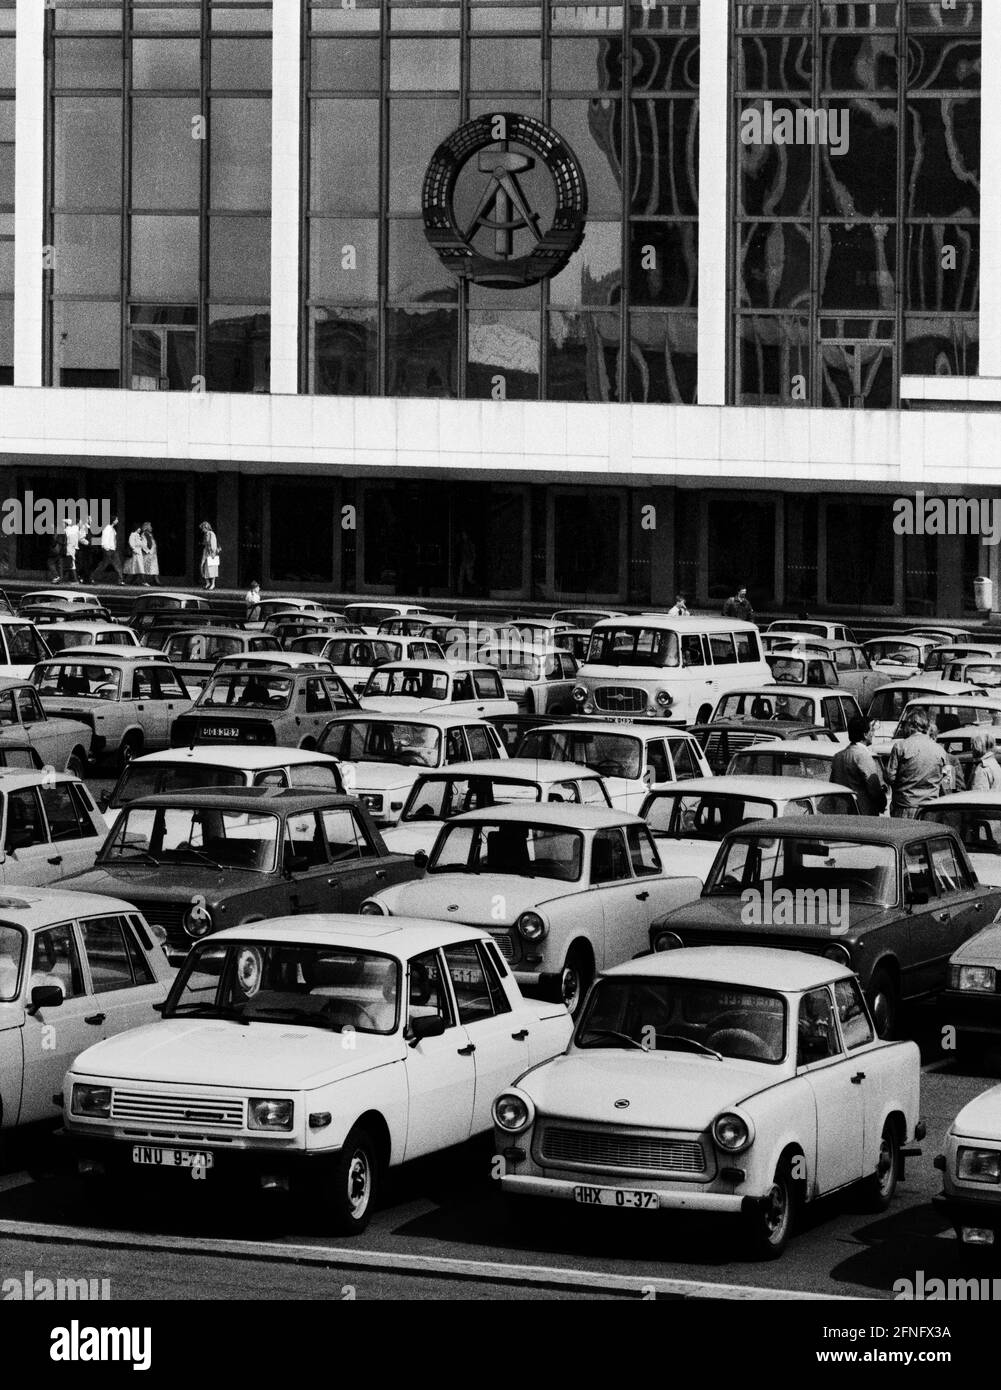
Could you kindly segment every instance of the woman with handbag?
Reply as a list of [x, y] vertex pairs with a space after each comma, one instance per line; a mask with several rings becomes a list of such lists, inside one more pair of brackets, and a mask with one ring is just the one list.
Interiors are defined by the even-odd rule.
[[146, 581], [144, 577], [144, 550], [142, 528], [138, 523], [128, 538], [129, 555], [125, 562], [124, 569], [124, 574], [128, 583], [145, 585]]
[[151, 585], [159, 586], [159, 572], [157, 543], [154, 536], [151, 523], [147, 521], [142, 527], [142, 533], [144, 552], [144, 573]]
[[205, 582], [203, 587], [207, 590], [215, 590], [219, 569], [219, 563], [220, 550], [216, 535], [208, 521], [203, 521], [200, 527], [202, 534], [202, 558], [200, 572]]

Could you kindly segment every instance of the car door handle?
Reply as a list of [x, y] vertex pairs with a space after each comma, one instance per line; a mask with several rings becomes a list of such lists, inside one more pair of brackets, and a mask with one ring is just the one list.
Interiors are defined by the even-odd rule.
[[943, 911], [932, 914], [935, 919], [942, 922], [950, 920], [951, 914], [948, 910]]
[[973, 910], [978, 911], [982, 909], [982, 903], [978, 901], [972, 904]]
[[865, 1072], [858, 1072], [850, 1078], [851, 1084], [858, 1085], [867, 1078]]
[[516, 1032], [512, 1033], [512, 1039], [520, 1041], [526, 1039], [529, 1035], [529, 1031], [526, 1027]]
[[102, 1013], [97, 1014], [85, 1017], [85, 1023], [89, 1025], [99, 1025], [105, 1021], [106, 1014]]
[[650, 896], [648, 891], [644, 891], [636, 894], [637, 900], [641, 901], [646, 901]]
[[48, 858], [47, 862], [50, 864], [55, 865], [61, 864], [63, 861], [63, 856], [59, 855], [52, 857]]
[[476, 1051], [475, 1044], [470, 1043], [465, 1046], [458, 1049], [457, 1050], [458, 1055], [463, 1056], [468, 1056], [473, 1054]]
[[374, 877], [378, 879], [385, 879], [387, 875], [387, 871], [384, 869], [378, 869], [374, 871]]

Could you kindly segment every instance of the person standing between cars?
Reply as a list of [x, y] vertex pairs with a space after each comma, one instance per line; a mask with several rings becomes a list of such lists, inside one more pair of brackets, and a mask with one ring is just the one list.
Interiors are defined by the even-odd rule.
[[205, 590], [215, 590], [219, 568], [219, 558], [220, 552], [216, 535], [208, 521], [204, 521], [199, 525], [202, 533], [202, 556], [200, 570]]
[[679, 592], [676, 597], [674, 605], [668, 611], [667, 616], [674, 617], [690, 616], [684, 593]]
[[856, 794], [860, 815], [879, 816], [886, 806], [887, 794], [880, 768], [869, 748], [872, 741], [872, 731], [867, 720], [854, 715], [848, 722], [849, 745], [837, 752], [831, 762], [830, 781], [847, 787]]
[[259, 580], [253, 579], [245, 596], [246, 612], [246, 621], [255, 621], [259, 619], [262, 597]]
[[969, 774], [968, 789], [972, 791], [994, 791], [1001, 790], [1001, 766], [996, 757], [994, 735], [988, 730], [974, 735], [971, 741], [971, 748], [973, 759]]
[[894, 742], [887, 765], [887, 780], [891, 790], [891, 815], [900, 818], [914, 818], [918, 808], [926, 801], [943, 794], [943, 790], [951, 784], [951, 772], [945, 751], [929, 734], [929, 718], [923, 709], [917, 709], [909, 716], [904, 729], [904, 737]]
[[123, 584], [122, 567], [118, 552], [117, 526], [118, 518], [116, 514], [102, 529], [100, 543], [102, 556], [100, 561], [91, 574], [91, 580], [95, 583], [105, 569], [110, 567], [117, 576], [117, 581], [119, 585]]
[[144, 573], [150, 585], [159, 587], [159, 579], [158, 550], [151, 523], [147, 520], [142, 527], [142, 533], [144, 553], [143, 558]]
[[733, 596], [729, 597], [724, 603], [722, 611], [723, 616], [754, 623], [754, 610], [747, 596], [747, 587], [742, 585]]
[[67, 519], [64, 525], [65, 557], [64, 580], [72, 584], [79, 583], [76, 566], [76, 557], [80, 543], [80, 527], [78, 522], [71, 518]]
[[145, 585], [144, 570], [144, 560], [145, 552], [141, 525], [137, 523], [128, 538], [129, 555], [125, 562], [124, 573], [130, 583]]

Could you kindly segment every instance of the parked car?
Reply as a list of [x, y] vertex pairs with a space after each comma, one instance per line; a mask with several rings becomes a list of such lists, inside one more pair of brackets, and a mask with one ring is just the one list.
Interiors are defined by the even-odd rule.
[[0, 1134], [30, 1123], [54, 1120], [61, 1114], [52, 1096], [61, 1092], [64, 1075], [77, 1055], [102, 1039], [109, 1038], [149, 1021], [153, 1007], [165, 999], [174, 974], [155, 936], [132, 906], [120, 900], [51, 889], [20, 888], [4, 897], [0, 936]]
[[[166, 611], [182, 610], [188, 612], [206, 612], [210, 610], [210, 600], [204, 596], [184, 591], [172, 591], [158, 588], [154, 591], [137, 595], [132, 601], [130, 625], [135, 626], [135, 620], [142, 620], [148, 616]], [[141, 633], [141, 626], [135, 630]]]
[[190, 693], [194, 695], [205, 686], [219, 660], [243, 654], [281, 653], [281, 648], [275, 637], [233, 627], [212, 626], [205, 628], [194, 628], [174, 633], [165, 640], [163, 652], [181, 674]]
[[700, 747], [711, 772], [718, 775], [729, 772], [734, 759], [741, 752], [770, 745], [777, 749], [790, 745], [816, 744], [819, 751], [833, 755], [841, 745], [833, 731], [828, 728], [801, 721], [779, 722], [772, 719], [715, 719], [710, 723], [691, 726], [689, 731]]
[[423, 605], [368, 600], [350, 603], [344, 606], [344, 615], [347, 623], [359, 625], [372, 635], [376, 635], [380, 625], [388, 620], [413, 616], [426, 616], [429, 610]]
[[927, 655], [922, 672], [923, 677], [930, 681], [955, 678], [948, 675], [948, 669], [958, 663], [967, 663], [973, 661], [981, 663], [995, 664], [1001, 661], [1001, 645], [987, 644], [956, 643], [932, 648]]
[[789, 635], [800, 638], [817, 638], [826, 641], [856, 643], [857, 639], [851, 628], [841, 623], [818, 620], [790, 619], [780, 619], [769, 624], [765, 631], [770, 637], [776, 634]]
[[933, 697], [924, 696], [911, 699], [904, 707], [897, 725], [889, 739], [873, 739], [873, 746], [887, 751], [893, 741], [904, 737], [910, 715], [919, 710], [925, 714], [930, 725], [934, 725], [940, 742], [972, 726], [979, 726], [983, 729], [1001, 725], [1001, 698], [981, 695]]
[[356, 698], [336, 674], [309, 668], [297, 669], [269, 665], [253, 669], [219, 668], [187, 712], [172, 723], [170, 745], [175, 748], [210, 743], [257, 744], [285, 747], [316, 748], [322, 731], [334, 712], [359, 708]]
[[20, 616], [0, 616], [0, 677], [16, 677], [23, 680], [30, 676], [35, 665], [50, 655], [49, 648], [35, 624]]
[[328, 789], [261, 787], [215, 787], [139, 798], [123, 807], [91, 870], [64, 880], [77, 892], [114, 893], [137, 905], [151, 923], [165, 930], [167, 957], [177, 962], [197, 939], [221, 928], [293, 912], [355, 911], [371, 893], [419, 873], [411, 856], [390, 854], [362, 804]]
[[908, 680], [887, 685], [878, 690], [871, 701], [867, 714], [875, 741], [881, 742], [894, 736], [905, 707], [913, 700], [926, 697], [941, 700], [958, 696], [975, 695], [982, 693], [976, 686], [966, 683], [933, 680], [927, 681], [920, 675]]
[[90, 758], [93, 735], [92, 728], [78, 719], [48, 715], [32, 683], [12, 678], [0, 678], [0, 746], [17, 747], [30, 746], [38, 753], [39, 765], [62, 770], [79, 777], [84, 775]]
[[967, 684], [981, 692], [988, 692], [1001, 686], [1001, 661], [986, 661], [982, 658], [955, 660], [943, 670], [943, 681]]
[[926, 626], [919, 626], [907, 630], [906, 636], [929, 637], [939, 642], [946, 643], [955, 643], [963, 641], [975, 640], [974, 635], [968, 628], [950, 623], [937, 622]]
[[[346, 636], [336, 635], [327, 637], [315, 650], [317, 655], [328, 661], [339, 676], [357, 693], [363, 692], [369, 677], [377, 666], [389, 663], [445, 661], [444, 653], [438, 644], [423, 637], [373, 638], [363, 634]], [[315, 648], [313, 638], [298, 638], [292, 645], [289, 651], [308, 651]]]
[[[803, 684], [837, 684], [848, 693], [854, 696], [860, 707], [865, 711], [877, 690], [888, 683], [891, 677], [884, 672], [875, 670], [864, 647], [857, 643], [809, 639], [797, 649], [806, 653], [813, 659], [819, 658], [833, 663], [836, 675], [835, 681], [825, 680], [816, 682], [805, 678], [796, 683]], [[792, 656], [793, 649], [779, 648], [773, 656]], [[775, 680], [784, 680], [788, 677], [778, 675], [770, 655], [768, 658]]]
[[41, 771], [5, 771], [0, 781], [0, 883], [23, 885], [46, 885], [92, 865], [106, 833], [105, 822], [80, 778], [48, 769]]
[[854, 792], [829, 780], [811, 780], [783, 777], [743, 777], [726, 775], [704, 779], [695, 779], [673, 789], [650, 792], [639, 811], [654, 836], [663, 865], [668, 871], [694, 873], [704, 882], [725, 834], [746, 822], [796, 815], [858, 815], [858, 806]]
[[572, 715], [576, 707], [572, 694], [579, 665], [571, 654], [552, 645], [525, 646], [502, 643], [480, 647], [479, 657], [482, 661], [496, 667], [501, 677], [505, 694], [515, 702], [518, 712]]
[[141, 753], [169, 746], [172, 722], [192, 705], [182, 678], [160, 653], [147, 654], [143, 648], [106, 648], [81, 648], [39, 663], [32, 672], [32, 681], [47, 716], [59, 716], [85, 724], [93, 732], [90, 754], [94, 761], [115, 760], [120, 769]]
[[377, 637], [412, 637], [428, 639], [431, 635], [430, 629], [434, 624], [442, 622], [451, 623], [455, 619], [436, 614], [423, 613], [421, 614], [391, 618], [379, 623], [377, 631]]
[[618, 610], [586, 608], [568, 608], [558, 610], [551, 615], [551, 620], [558, 625], [579, 630], [584, 629], [590, 630], [599, 622], [609, 619], [619, 618], [629, 616], [623, 612]]
[[240, 787], [269, 786], [302, 788], [314, 787], [345, 794], [346, 789], [338, 761], [326, 754], [306, 749], [210, 745], [164, 750], [134, 759], [122, 771], [114, 788], [98, 800], [109, 829], [113, 826], [122, 807], [143, 796], [207, 787], [232, 786]]
[[710, 723], [744, 719], [757, 724], [772, 722], [801, 724], [829, 729], [840, 743], [848, 743], [847, 725], [850, 718], [863, 716], [856, 698], [847, 692], [833, 691], [822, 686], [816, 687], [798, 686], [794, 689], [778, 683], [734, 690], [721, 697], [713, 711]]
[[949, 1220], [962, 1246], [997, 1251], [1001, 1241], [1001, 1086], [995, 1086], [975, 1097], [962, 1108], [950, 1126], [945, 1139], [945, 1152], [935, 1158], [935, 1165], [943, 1174], [943, 1192], [932, 1199], [936, 1210]]
[[202, 608], [182, 609], [167, 608], [162, 610], [143, 613], [132, 617], [129, 624], [144, 645], [162, 649], [173, 633], [210, 627], [233, 628], [234, 620], [231, 615]]
[[980, 884], [956, 833], [951, 828], [917, 820], [842, 816], [814, 816], [751, 822], [725, 836], [699, 901], [671, 914], [650, 935], [654, 951], [683, 945], [756, 945], [814, 952], [851, 966], [860, 978], [881, 1037], [894, 1036], [903, 1004], [942, 992], [946, 985], [949, 956], [959, 944], [991, 922], [1001, 906], [1001, 890]]
[[[323, 612], [284, 612], [273, 615], [263, 626], [264, 633], [274, 638], [283, 650], [290, 650], [297, 638], [321, 634], [326, 637], [356, 633], [363, 636], [363, 629], [351, 625], [336, 615]], [[261, 626], [250, 623], [250, 627]]]
[[444, 771], [422, 773], [415, 782], [401, 814], [399, 824], [384, 831], [384, 839], [390, 849], [402, 853], [430, 852], [443, 823], [464, 812], [509, 803], [523, 805], [527, 802], [556, 802], [610, 807], [611, 803], [604, 779], [586, 767], [560, 762], [506, 758], [451, 765]]
[[253, 630], [267, 629], [269, 625], [279, 620], [300, 616], [309, 623], [316, 623], [320, 614], [327, 614], [332, 622], [344, 621], [343, 616], [340, 612], [328, 609], [319, 601], [288, 596], [277, 596], [262, 600], [254, 606], [254, 615], [248, 622], [248, 627]]
[[116, 646], [140, 646], [139, 639], [131, 628], [119, 623], [99, 620], [85, 621], [74, 619], [66, 621], [39, 623], [39, 630], [51, 654], [56, 655], [68, 647], [111, 645]]
[[809, 653], [801, 648], [780, 646], [768, 652], [765, 657], [770, 669], [772, 682], [779, 684], [821, 686], [839, 686], [839, 680], [833, 659], [819, 653]]
[[886, 675], [893, 681], [901, 680], [920, 674], [930, 652], [943, 643], [932, 637], [902, 635], [869, 640], [862, 644], [873, 669]]
[[793, 739], [786, 741], [754, 743], [733, 753], [725, 770], [726, 776], [781, 777], [800, 779], [829, 779], [831, 764], [840, 747], [837, 742], [812, 739]]
[[[194, 948], [170, 994], [160, 1022], [133, 1032], [120, 1048], [111, 1043], [89, 1049], [75, 1061], [65, 1081], [63, 1104], [67, 1139], [88, 1172], [155, 1174], [197, 1167], [209, 1185], [224, 1187], [243, 1170], [259, 1184], [289, 1184], [303, 1196], [310, 1222], [352, 1235], [365, 1230], [387, 1169], [465, 1141], [491, 1128], [491, 1099], [528, 1066], [541, 1064], [565, 1049], [572, 1026], [564, 1008], [525, 1000], [485, 932], [408, 919], [388, 924], [338, 914], [292, 916], [224, 932]], [[133, 1120], [153, 1106], [158, 1117], [152, 1126]]]
[[638, 812], [645, 796], [652, 789], [712, 774], [698, 743], [683, 729], [666, 725], [577, 720], [567, 723], [547, 724], [524, 733], [515, 755], [520, 758], [566, 761], [587, 766], [603, 777], [614, 807], [623, 811]]
[[407, 717], [362, 713], [337, 717], [326, 725], [316, 747], [337, 758], [353, 792], [363, 801], [376, 823], [383, 827], [397, 823], [412, 787], [424, 769], [506, 757], [506, 752], [498, 732], [486, 721], [454, 715]]
[[75, 587], [67, 588], [54, 587], [48, 589], [25, 592], [19, 597], [17, 607], [19, 614], [27, 609], [42, 606], [58, 607], [76, 617], [90, 617], [90, 610], [104, 609], [103, 600], [96, 594]]
[[544, 804], [505, 805], [459, 815], [442, 827], [421, 880], [376, 892], [361, 905], [363, 914], [419, 916], [448, 921], [458, 920], [488, 929], [522, 989], [558, 999], [575, 1014], [596, 971], [628, 958], [646, 948], [651, 927], [677, 906], [698, 896], [701, 881], [691, 876], [670, 876], [664, 871], [648, 828], [640, 818], [610, 808]]
[[481, 718], [518, 712], [516, 703], [506, 697], [502, 681], [496, 669], [483, 663], [447, 660], [431, 661], [427, 660], [384, 664], [373, 671], [359, 697], [360, 706], [367, 711], [398, 714], [402, 716], [424, 712], [435, 713], [446, 711]]
[[495, 1151], [505, 1159], [499, 1186], [515, 1212], [529, 1196], [639, 1212], [690, 1211], [729, 1215], [740, 1224], [750, 1254], [766, 1260], [782, 1255], [802, 1207], [850, 1184], [860, 1184], [868, 1210], [885, 1211], [892, 1201], [906, 1159], [926, 1131], [919, 1115], [920, 1055], [915, 1043], [879, 1041], [857, 979], [842, 963], [793, 952], [730, 948], [682, 950], [621, 964], [595, 983], [566, 1054], [526, 1072], [494, 1101]]

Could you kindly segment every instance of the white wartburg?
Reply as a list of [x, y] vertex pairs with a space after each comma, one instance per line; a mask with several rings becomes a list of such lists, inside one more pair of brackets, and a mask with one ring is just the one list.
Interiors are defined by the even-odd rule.
[[599, 978], [589, 995], [566, 1054], [525, 1074], [494, 1102], [496, 1153], [505, 1160], [500, 1184], [515, 1214], [526, 1209], [525, 1197], [556, 1198], [579, 1205], [648, 1211], [685, 1210], [730, 1214], [742, 1220], [750, 1246], [759, 1258], [776, 1258], [787, 1244], [798, 1206], [859, 1181], [875, 1211], [889, 1206], [911, 1141], [925, 1135], [918, 1117], [920, 1058], [915, 1042], [879, 1042], [858, 980], [848, 968], [823, 958], [778, 950], [725, 947], [681, 948], [620, 966]]
[[527, 1067], [550, 1060], [567, 1046], [572, 1023], [562, 1006], [525, 1001], [491, 939], [482, 931], [410, 919], [376, 921], [349, 914], [303, 914], [221, 931], [192, 948], [163, 1007], [163, 1020], [82, 1052], [66, 1076], [63, 1095], [64, 1132], [83, 1172], [130, 1173], [132, 1188], [169, 1170], [224, 1187], [244, 1174], [266, 1187], [294, 1187], [307, 1198], [310, 1215], [332, 1229], [354, 1234], [368, 1224], [381, 1177], [389, 1167], [463, 1142], [491, 1128], [491, 1101]]
[[648, 950], [650, 925], [700, 896], [701, 878], [669, 875], [665, 872], [648, 826], [641, 818], [612, 808], [549, 803], [498, 806], [459, 815], [442, 826], [421, 880], [389, 887], [362, 902], [362, 914], [408, 915], [479, 926], [489, 931], [522, 988], [559, 1000], [575, 1014], [594, 973]]

